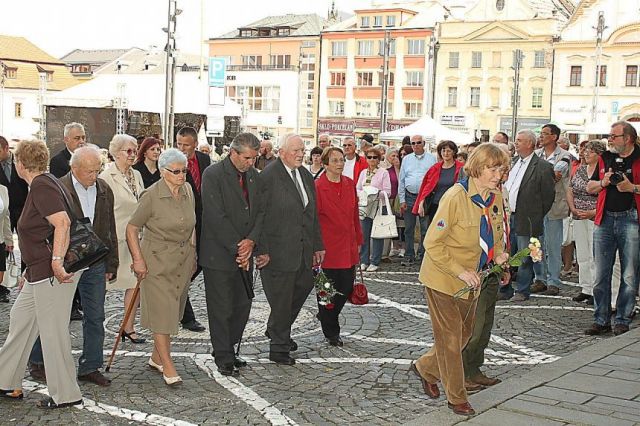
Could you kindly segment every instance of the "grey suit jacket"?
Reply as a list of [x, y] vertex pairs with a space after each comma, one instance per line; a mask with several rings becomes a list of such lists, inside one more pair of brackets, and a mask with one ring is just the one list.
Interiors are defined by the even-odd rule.
[[239, 268], [235, 260], [238, 248], [237, 243], [246, 238], [258, 243], [262, 230], [264, 215], [262, 196], [261, 178], [258, 172], [253, 168], [246, 172], [245, 179], [245, 184], [248, 191], [249, 205], [246, 201], [239, 183], [238, 172], [228, 156], [222, 161], [206, 168], [202, 177], [202, 227], [199, 260], [200, 265], [207, 268], [228, 271], [233, 271]]
[[270, 254], [270, 262], [265, 269], [288, 272], [297, 271], [303, 261], [306, 268], [311, 268], [313, 260], [313, 253], [324, 249], [319, 226], [316, 202], [315, 185], [311, 173], [304, 167], [297, 168], [302, 178], [308, 199], [308, 203], [305, 209], [291, 177], [288, 173], [280, 158], [266, 167], [260, 175], [264, 189], [265, 217], [259, 251]]
[[528, 165], [519, 188], [516, 204], [515, 229], [517, 235], [528, 236], [540, 236], [543, 232], [543, 219], [553, 204], [555, 196], [555, 185], [553, 167], [550, 163], [541, 159], [534, 153], [532, 158]]

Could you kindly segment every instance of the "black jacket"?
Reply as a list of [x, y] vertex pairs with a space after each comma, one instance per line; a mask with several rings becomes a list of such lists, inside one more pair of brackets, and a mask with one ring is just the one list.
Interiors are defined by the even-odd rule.
[[0, 184], [7, 187], [9, 196], [9, 207], [11, 227], [12, 231], [16, 229], [17, 222], [23, 209], [28, 194], [29, 188], [27, 182], [20, 178], [15, 167], [15, 157], [13, 157], [11, 169], [11, 181], [9, 182], [3, 170], [0, 170]]
[[515, 228], [517, 235], [539, 237], [543, 232], [543, 222], [544, 216], [548, 213], [552, 206], [555, 198], [555, 185], [553, 167], [550, 163], [541, 159], [534, 153], [532, 158], [529, 163], [522, 179], [518, 192], [516, 203]]
[[70, 169], [70, 164], [71, 154], [67, 148], [65, 147], [57, 154], [51, 158], [50, 163], [49, 170], [55, 177], [59, 179], [69, 173]]
[[[202, 227], [202, 203], [201, 188], [196, 188], [193, 178], [188, 171], [186, 179], [191, 186], [194, 194], [195, 202], [196, 223], [197, 249], [199, 253], [200, 239], [200, 235]], [[199, 151], [195, 151], [196, 160], [198, 163], [200, 175], [200, 180], [201, 186], [203, 181], [202, 177], [205, 170], [211, 163], [211, 160], [209, 156]]]

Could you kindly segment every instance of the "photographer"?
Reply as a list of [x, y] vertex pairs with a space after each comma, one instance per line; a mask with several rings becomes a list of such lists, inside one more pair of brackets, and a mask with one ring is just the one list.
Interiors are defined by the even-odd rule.
[[594, 324], [584, 332], [589, 335], [599, 335], [611, 331], [611, 284], [613, 267], [617, 250], [620, 258], [621, 275], [619, 293], [616, 303], [616, 312], [613, 331], [616, 336], [628, 331], [638, 289], [639, 243], [638, 209], [640, 205], [640, 149], [637, 145], [637, 132], [627, 121], [613, 123], [609, 137], [610, 151], [605, 152], [600, 156], [597, 169], [587, 186], [587, 192], [594, 194], [598, 194], [593, 241], [596, 267], [596, 278], [593, 292], [595, 309], [594, 314]]

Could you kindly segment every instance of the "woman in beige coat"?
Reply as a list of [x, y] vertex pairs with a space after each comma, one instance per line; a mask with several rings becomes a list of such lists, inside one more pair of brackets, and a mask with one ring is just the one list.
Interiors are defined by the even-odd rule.
[[[0, 285], [2, 285], [6, 268], [6, 258], [7, 254], [13, 252], [13, 235], [11, 231], [9, 213], [9, 197], [7, 188], [0, 184], [0, 230], [2, 234], [0, 249], [0, 269]], [[8, 302], [8, 296], [3, 295], [6, 293], [4, 292], [0, 292], [0, 301], [4, 301]], [[6, 300], [2, 300], [5, 296]]]
[[114, 212], [118, 242], [119, 262], [116, 279], [108, 283], [107, 290], [116, 289], [125, 290], [124, 306], [126, 310], [130, 303], [134, 303], [135, 308], [127, 323], [122, 336], [123, 340], [129, 338], [132, 343], [144, 343], [146, 339], [138, 338], [134, 329], [134, 324], [137, 310], [140, 300], [139, 296], [133, 301], [133, 290], [137, 282], [136, 277], [132, 271], [132, 259], [126, 241], [126, 227], [138, 204], [138, 200], [145, 187], [140, 173], [131, 167], [135, 162], [137, 154], [137, 143], [134, 137], [124, 134], [116, 134], [109, 144], [109, 151], [114, 161], [106, 166], [105, 170], [98, 176], [110, 186], [114, 195]]

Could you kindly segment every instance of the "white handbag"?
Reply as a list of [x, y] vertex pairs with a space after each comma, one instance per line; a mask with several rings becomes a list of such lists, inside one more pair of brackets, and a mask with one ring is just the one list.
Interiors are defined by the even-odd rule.
[[7, 288], [12, 288], [17, 286], [19, 277], [21, 272], [20, 265], [16, 263], [15, 257], [13, 252], [8, 252], [7, 255], [6, 265], [6, 269], [2, 283], [3, 286]]
[[[398, 234], [395, 215], [392, 212], [387, 192], [381, 191], [384, 197], [384, 204], [379, 202], [377, 213], [373, 220], [371, 238], [378, 239], [398, 238]], [[383, 206], [386, 206], [386, 215], [383, 210]]]

